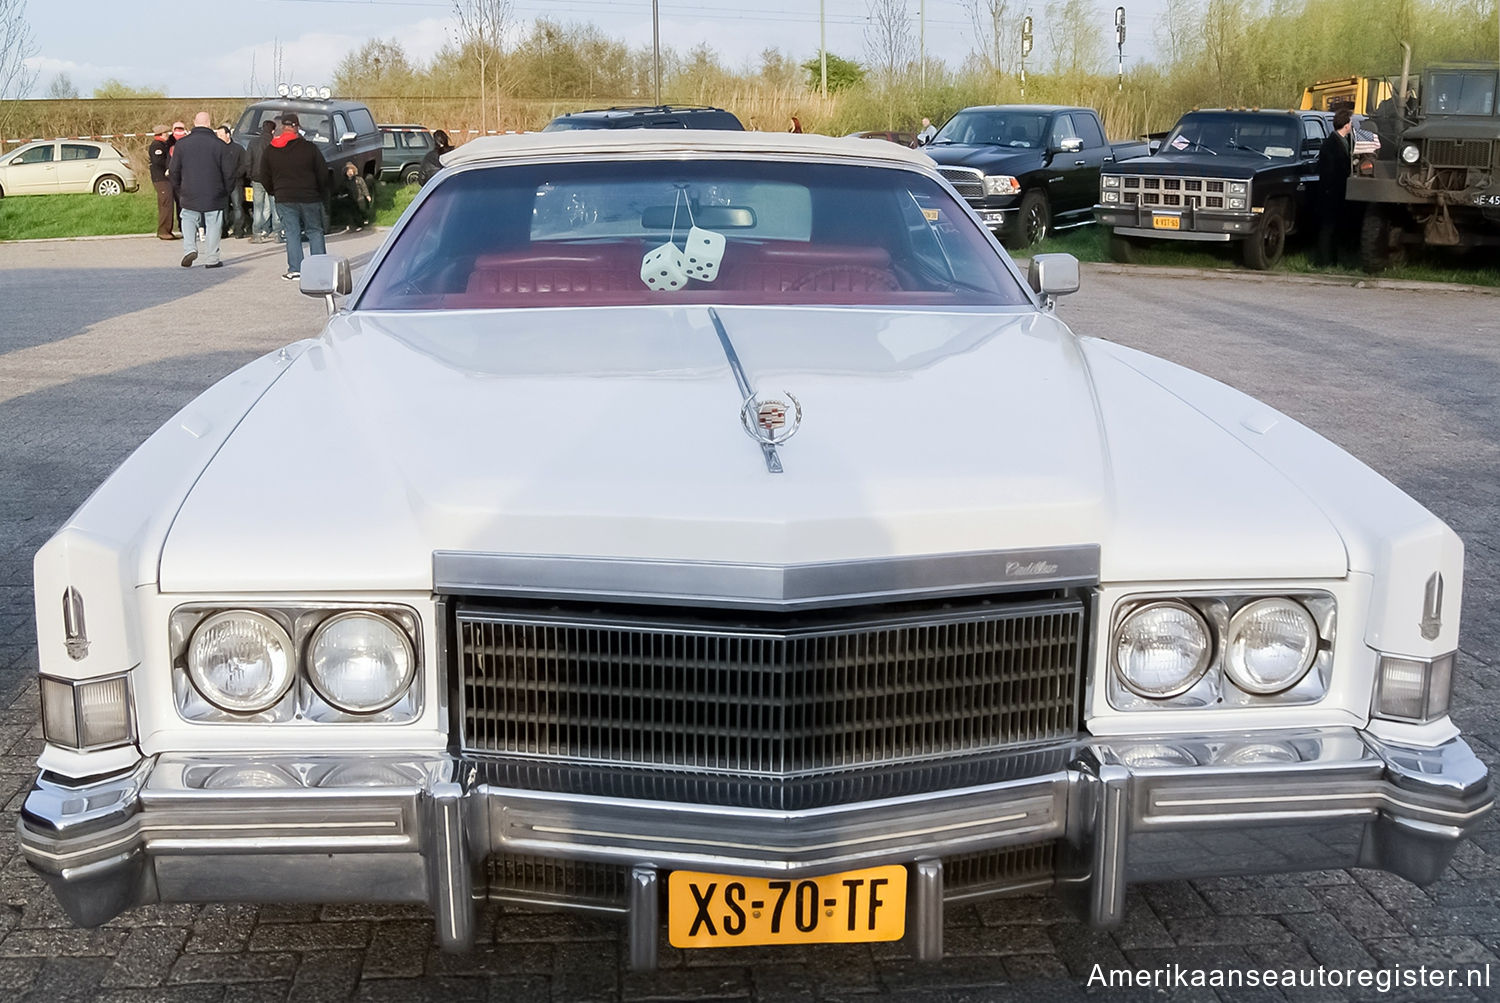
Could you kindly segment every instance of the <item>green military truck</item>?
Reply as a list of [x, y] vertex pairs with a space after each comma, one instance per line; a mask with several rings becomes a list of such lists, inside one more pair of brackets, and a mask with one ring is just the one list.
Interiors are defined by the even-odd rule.
[[1400, 262], [1410, 246], [1463, 247], [1500, 246], [1500, 103], [1500, 68], [1493, 64], [1432, 65], [1423, 72], [1415, 116], [1389, 102], [1373, 116], [1388, 156], [1362, 162], [1350, 179], [1346, 193], [1351, 202], [1365, 204], [1360, 243], [1360, 264], [1371, 273]]

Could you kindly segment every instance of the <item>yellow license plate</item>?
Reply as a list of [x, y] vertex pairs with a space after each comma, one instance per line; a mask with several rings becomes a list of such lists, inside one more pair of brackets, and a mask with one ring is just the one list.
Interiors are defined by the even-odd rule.
[[1154, 229], [1180, 230], [1180, 218], [1176, 216], [1153, 216], [1152, 223]]
[[668, 933], [672, 947], [697, 948], [818, 943], [892, 941], [904, 937], [907, 869], [899, 864], [808, 878], [763, 878], [681, 871], [671, 872], [668, 883]]
[[253, 187], [248, 186], [244, 188], [244, 201], [253, 201]]

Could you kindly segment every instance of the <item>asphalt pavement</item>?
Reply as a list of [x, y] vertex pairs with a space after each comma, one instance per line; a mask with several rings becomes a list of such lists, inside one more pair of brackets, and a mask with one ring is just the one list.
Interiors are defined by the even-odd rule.
[[[1423, 889], [1381, 872], [1361, 870], [1153, 884], [1131, 888], [1125, 926], [1105, 933], [1084, 928], [1048, 894], [1015, 896], [949, 911], [943, 962], [916, 963], [897, 944], [685, 952], [663, 947], [661, 971], [642, 975], [625, 970], [621, 929], [612, 921], [506, 908], [483, 909], [476, 951], [448, 956], [432, 947], [432, 921], [422, 907], [173, 905], [142, 908], [92, 931], [74, 928], [18, 854], [13, 824], [40, 749], [30, 565], [33, 552], [129, 451], [203, 388], [264, 352], [319, 331], [325, 308], [278, 277], [287, 266], [279, 246], [227, 242], [224, 269], [179, 268], [180, 247], [149, 238], [0, 244], [0, 1000], [194, 1001], [451, 999], [536, 1000], [706, 999], [801, 1000], [1399, 1000], [1500, 999], [1500, 825], [1491, 819], [1436, 884]], [[1078, 332], [1116, 340], [1183, 363], [1260, 397], [1366, 460], [1454, 526], [1468, 547], [1462, 649], [1452, 715], [1493, 771], [1500, 760], [1500, 431], [1500, 300], [1483, 292], [1378, 287], [1085, 265], [1083, 290], [1061, 302], [1060, 313]], [[1169, 967], [1392, 972], [1419, 966], [1486, 971], [1494, 988], [1359, 990], [1106, 989], [1096, 983], [1099, 971]], [[362, 261], [381, 234], [334, 236], [329, 249]]]

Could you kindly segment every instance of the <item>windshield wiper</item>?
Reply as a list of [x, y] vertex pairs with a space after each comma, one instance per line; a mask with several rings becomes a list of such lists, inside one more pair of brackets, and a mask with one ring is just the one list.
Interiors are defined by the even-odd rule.
[[1237, 143], [1234, 143], [1230, 146], [1235, 149], [1258, 154], [1268, 159], [1272, 159], [1268, 153]]

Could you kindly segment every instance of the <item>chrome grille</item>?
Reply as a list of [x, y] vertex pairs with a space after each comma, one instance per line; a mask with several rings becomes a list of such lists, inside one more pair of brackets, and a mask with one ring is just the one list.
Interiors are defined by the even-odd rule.
[[1428, 163], [1436, 167], [1475, 168], [1488, 168], [1497, 161], [1494, 150], [1496, 144], [1489, 140], [1426, 140], [1424, 154]]
[[944, 898], [949, 902], [982, 897], [1002, 892], [1051, 885], [1055, 873], [1057, 844], [1052, 840], [947, 857], [943, 858]]
[[497, 854], [487, 858], [485, 867], [486, 889], [488, 899], [539, 904], [566, 904], [610, 911], [622, 911], [626, 903], [628, 868], [622, 865], [515, 854]]
[[1226, 183], [1223, 179], [1121, 175], [1120, 180], [1121, 204], [1178, 209], [1191, 208], [1222, 209], [1226, 207]]
[[468, 750], [508, 755], [773, 777], [812, 774], [853, 767], [915, 761], [1040, 743], [1077, 734], [1084, 615], [1081, 601], [1061, 600], [954, 610], [945, 607], [873, 618], [864, 610], [786, 624], [743, 622], [720, 625], [642, 617], [574, 616], [459, 607], [456, 614], [463, 746]]
[[973, 200], [982, 199], [984, 195], [982, 172], [974, 169], [953, 167], [941, 167], [938, 172], [954, 187], [958, 194], [967, 200]]

